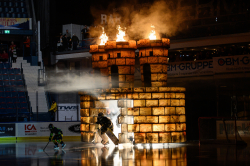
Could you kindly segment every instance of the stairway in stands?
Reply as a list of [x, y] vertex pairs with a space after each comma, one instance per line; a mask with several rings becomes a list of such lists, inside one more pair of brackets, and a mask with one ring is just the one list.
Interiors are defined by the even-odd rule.
[[28, 94], [30, 101], [32, 109], [32, 112], [36, 113], [36, 90], [38, 93], [38, 111], [41, 112], [48, 112], [47, 104], [46, 100], [45, 91], [43, 86], [38, 86], [38, 69], [40, 69], [40, 66], [31, 66], [30, 63], [27, 63], [27, 60], [23, 60], [23, 57], [18, 57], [16, 61], [16, 63], [12, 63], [12, 68], [21, 68], [21, 63], [23, 70], [24, 78], [26, 82]]

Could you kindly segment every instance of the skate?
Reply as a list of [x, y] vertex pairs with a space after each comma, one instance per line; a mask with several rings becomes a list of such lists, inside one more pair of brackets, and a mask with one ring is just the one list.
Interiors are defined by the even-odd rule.
[[56, 150], [58, 150], [59, 149], [58, 145], [55, 145], [54, 148]]
[[66, 145], [65, 143], [63, 144], [62, 145], [62, 149], [64, 149]]

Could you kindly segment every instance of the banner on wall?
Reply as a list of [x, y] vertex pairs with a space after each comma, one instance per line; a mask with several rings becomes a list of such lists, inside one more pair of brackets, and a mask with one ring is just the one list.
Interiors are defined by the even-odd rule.
[[[248, 120], [238, 120], [236, 121], [237, 129], [238, 133], [241, 139], [245, 140], [249, 140], [250, 138], [250, 121]], [[216, 120], [216, 131], [217, 139], [226, 139], [226, 135], [224, 126], [224, 122], [222, 120], [218, 120], [217, 122]], [[235, 136], [235, 121], [233, 120], [229, 120], [231, 121], [225, 121], [225, 126], [227, 130], [228, 139], [229, 138], [234, 138]]]
[[50, 131], [48, 127], [49, 124], [51, 123], [56, 127], [62, 130], [64, 136], [80, 136], [80, 122], [42, 122], [38, 123], [17, 123], [17, 129], [16, 136], [19, 137], [31, 137], [48, 136], [49, 138], [50, 132]]
[[236, 55], [238, 56], [234, 56], [218, 57], [214, 57], [213, 59], [214, 73], [220, 73], [235, 72], [239, 72], [250, 71], [250, 55]]
[[33, 19], [29, 18], [0, 18], [0, 29], [16, 29], [29, 30], [33, 29], [31, 27], [31, 24], [32, 26], [31, 21]]
[[4, 124], [0, 124], [0, 137], [4, 137], [15, 136], [16, 135], [15, 131], [16, 133], [16, 129], [15, 124], [8, 124], [2, 123]]
[[58, 103], [58, 118], [56, 115], [56, 121], [78, 121], [78, 119], [76, 118], [80, 117], [80, 106], [79, 104], [65, 103]]
[[201, 61], [196, 61], [180, 62], [170, 63], [169, 62], [168, 67], [167, 74], [168, 72], [168, 77], [184, 77], [191, 76], [208, 75], [213, 75], [213, 61], [211, 60], [199, 60]]

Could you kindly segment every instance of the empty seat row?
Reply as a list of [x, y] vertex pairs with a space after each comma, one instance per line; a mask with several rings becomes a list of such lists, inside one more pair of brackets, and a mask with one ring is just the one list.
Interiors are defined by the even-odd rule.
[[26, 13], [11, 13], [13, 14], [9, 13], [0, 13], [0, 17], [5, 18], [28, 18], [28, 14]]
[[0, 69], [7, 69], [11, 68], [10, 65], [10, 63], [0, 63]]
[[25, 108], [15, 109], [11, 108], [7, 109], [6, 108], [2, 108], [1, 110], [0, 108], [0, 115], [3, 114], [1, 115], [6, 114], [14, 114], [15, 116], [16, 112], [17, 110], [18, 112], [19, 113], [29, 113], [29, 109]]
[[10, 8], [6, 7], [4, 8], [0, 7], [0, 12], [4, 12], [9, 13], [7, 12], [12, 13], [16, 12], [19, 13], [20, 12], [25, 13], [26, 11], [26, 9], [25, 8], [21, 8], [17, 7], [18, 8], [12, 7], [8, 7]]
[[26, 93], [24, 92], [0, 92], [0, 98], [9, 97], [26, 97]]
[[0, 92], [12, 92], [25, 91], [25, 90], [24, 86], [0, 86]]
[[27, 102], [26, 97], [22, 96], [18, 97], [10, 97], [0, 98], [0, 103], [18, 103]]
[[26, 102], [22, 102], [24, 103], [2, 103], [0, 104], [0, 108], [28, 108], [28, 103]]
[[24, 86], [24, 84], [22, 80], [0, 80], [0, 86]]
[[18, 7], [25, 7], [25, 3], [21, 1], [23, 1], [23, 0], [19, 1], [20, 2], [16, 1], [8, 1], [0, 2], [0, 6], [9, 7], [15, 7], [13, 6]]
[[21, 74], [21, 69], [17, 68], [13, 68], [15, 69], [0, 69], [0, 74]]
[[22, 75], [17, 75], [13, 74], [7, 75], [9, 74], [2, 74], [4, 75], [0, 74], [0, 80], [22, 80]]

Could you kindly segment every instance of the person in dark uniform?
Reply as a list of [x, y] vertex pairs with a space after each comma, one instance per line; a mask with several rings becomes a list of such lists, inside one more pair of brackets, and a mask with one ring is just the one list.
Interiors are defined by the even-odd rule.
[[99, 113], [98, 115], [96, 124], [100, 124], [102, 126], [101, 129], [101, 134], [107, 133], [106, 132], [108, 128], [113, 132], [113, 124], [109, 118], [105, 117], [103, 113]]
[[[61, 144], [61, 145], [63, 149], [66, 145], [62, 140], [63, 134], [62, 130], [57, 128], [52, 125], [54, 124], [49, 124], [49, 129], [51, 133], [50, 134], [49, 141], [51, 141], [51, 139], [54, 143], [55, 144], [54, 149], [59, 149], [58, 143]], [[53, 134], [55, 134], [54, 136], [53, 138]]]

